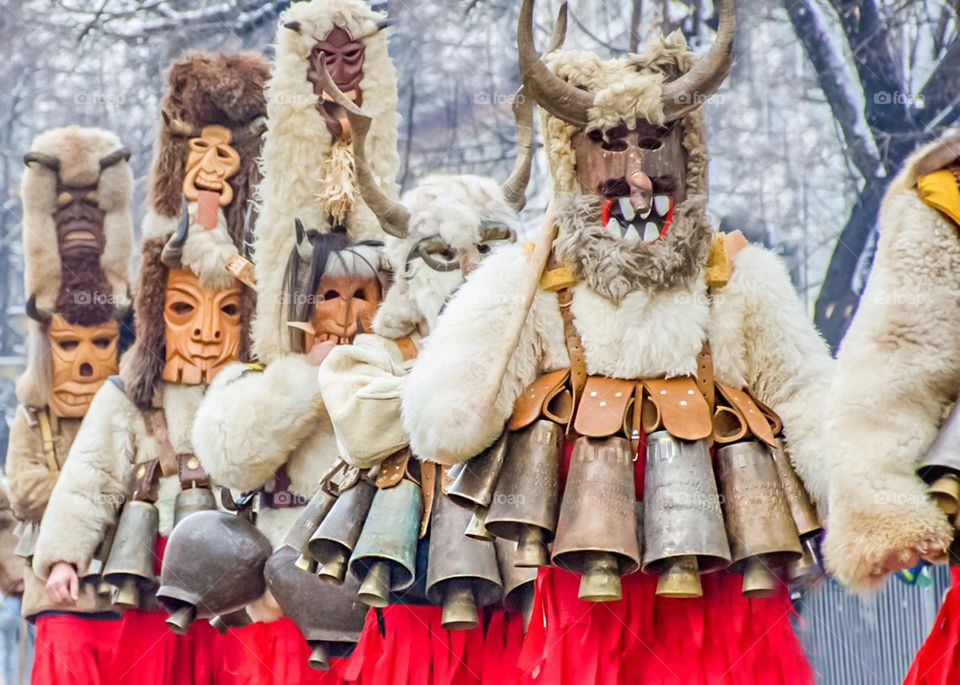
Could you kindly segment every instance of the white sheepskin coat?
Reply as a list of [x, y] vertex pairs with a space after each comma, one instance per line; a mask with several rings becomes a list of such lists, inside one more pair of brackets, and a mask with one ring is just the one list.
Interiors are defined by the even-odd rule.
[[952, 526], [925, 493], [926, 486], [914, 473], [936, 434], [948, 404], [956, 400], [960, 382], [960, 246], [957, 225], [921, 200], [915, 188], [917, 177], [935, 170], [926, 166], [930, 158], [944, 151], [952, 162], [960, 139], [933, 143], [914, 155], [891, 185], [881, 207], [878, 250], [860, 305], [838, 354], [836, 377], [828, 397], [826, 445], [833, 467], [830, 485], [830, 518], [825, 547], [829, 566], [856, 589], [874, 587], [882, 578], [871, 574], [872, 569], [890, 557], [907, 556], [919, 546], [936, 543], [946, 549], [955, 534]]

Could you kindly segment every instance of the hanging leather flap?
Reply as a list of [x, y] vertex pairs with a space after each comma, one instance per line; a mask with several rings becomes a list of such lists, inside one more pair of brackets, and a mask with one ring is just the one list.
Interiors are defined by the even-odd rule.
[[746, 437], [749, 431], [746, 421], [737, 409], [726, 404], [722, 404], [717, 407], [713, 417], [713, 440], [719, 444], [727, 444], [739, 441]]
[[634, 393], [635, 384], [631, 381], [591, 375], [587, 380], [576, 413], [574, 424], [574, 431], [582, 436], [598, 438], [607, 437], [620, 433], [623, 429], [626, 413]]
[[[709, 438], [713, 429], [710, 409], [694, 378], [687, 376], [673, 378], [645, 380], [643, 384], [650, 402], [654, 404], [659, 424], [673, 436], [680, 439], [693, 441]], [[644, 427], [648, 423], [647, 418], [653, 410], [644, 408]]]
[[181, 487], [185, 489], [193, 487], [210, 487], [210, 480], [209, 476], [202, 467], [197, 457], [191, 453], [181, 453], [176, 455], [179, 479]]
[[560, 369], [541, 376], [532, 383], [516, 401], [513, 413], [509, 420], [508, 425], [509, 430], [515, 431], [527, 427], [540, 418], [545, 406], [551, 399], [564, 390], [570, 373], [570, 369]]
[[156, 502], [158, 497], [159, 481], [161, 472], [159, 459], [151, 459], [150, 461], [135, 463], [128, 490], [128, 499], [135, 501]]
[[395, 486], [401, 482], [407, 472], [407, 467], [410, 457], [410, 453], [409, 449], [404, 448], [387, 457], [381, 464], [375, 483], [378, 489], [387, 489]]
[[775, 437], [768, 419], [764, 413], [748, 393], [741, 389], [737, 389], [718, 382], [717, 387], [723, 397], [731, 406], [735, 408], [746, 423], [751, 433], [756, 437], [771, 447], [776, 447]]
[[782, 432], [782, 421], [778, 415], [769, 407], [755, 398], [752, 398], [754, 402], [760, 410], [769, 424], [772, 432], [774, 436], [779, 437]]

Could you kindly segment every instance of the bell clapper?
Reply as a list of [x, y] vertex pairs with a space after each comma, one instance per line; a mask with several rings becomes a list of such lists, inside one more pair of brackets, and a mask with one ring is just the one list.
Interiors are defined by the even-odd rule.
[[479, 615], [474, 596], [469, 582], [458, 580], [451, 580], [445, 592], [441, 619], [442, 627], [447, 630], [468, 630], [476, 627], [479, 622]]
[[305, 554], [301, 554], [295, 562], [295, 566], [300, 569], [309, 573], [317, 573], [319, 565], [317, 561]]
[[120, 585], [115, 587], [112, 594], [113, 598], [113, 603], [122, 607], [135, 607], [139, 606], [140, 592], [135, 578], [128, 576], [124, 577]]
[[586, 555], [583, 572], [579, 588], [579, 596], [581, 600], [597, 602], [614, 601], [622, 599], [622, 588], [617, 559], [613, 554], [601, 552], [591, 552]]
[[761, 557], [752, 557], [747, 560], [743, 578], [742, 591], [743, 595], [749, 598], [764, 598], [772, 596], [778, 584], [779, 580], [773, 571], [769, 568]]
[[949, 473], [940, 477], [928, 488], [927, 492], [941, 510], [948, 516], [955, 516], [960, 510], [960, 480], [954, 473]]
[[167, 625], [176, 635], [184, 635], [196, 617], [197, 611], [195, 606], [191, 605], [184, 605], [172, 613], [166, 620]]
[[312, 650], [308, 660], [308, 665], [315, 670], [326, 671], [330, 668], [328, 649], [322, 642], [311, 643]]
[[343, 550], [338, 548], [330, 554], [328, 558], [319, 560], [318, 576], [323, 580], [336, 585], [342, 584], [345, 578], [347, 567], [347, 556]]
[[360, 600], [369, 606], [376, 608], [386, 607], [389, 603], [389, 597], [391, 574], [389, 563], [383, 561], [378, 561], [371, 565], [358, 591], [358, 596]]
[[669, 560], [665, 570], [659, 576], [656, 592], [658, 596], [678, 598], [696, 598], [702, 596], [702, 589], [698, 567], [698, 561], [696, 556], [680, 556]]
[[486, 528], [486, 519], [488, 508], [477, 505], [471, 518], [465, 533], [470, 538], [481, 540], [493, 540], [493, 537]]
[[549, 565], [549, 557], [542, 529], [536, 526], [526, 525], [521, 528], [519, 535], [514, 565], [523, 568], [540, 567]]

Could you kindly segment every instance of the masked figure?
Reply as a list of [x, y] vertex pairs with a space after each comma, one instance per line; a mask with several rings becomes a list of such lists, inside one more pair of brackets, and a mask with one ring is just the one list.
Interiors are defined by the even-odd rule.
[[[194, 511], [216, 507], [209, 477], [198, 464], [190, 438], [194, 416], [208, 384], [227, 363], [248, 357], [248, 327], [253, 308], [253, 292], [233, 274], [249, 274], [243, 253], [247, 204], [259, 175], [256, 167], [265, 110], [263, 87], [267, 74], [266, 64], [256, 55], [191, 53], [171, 65], [150, 182], [150, 205], [143, 225], [142, 256], [136, 300], [136, 342], [123, 359], [119, 373], [99, 388], [70, 451], [64, 471], [52, 493], [32, 564], [38, 576], [47, 579], [48, 595], [63, 592], [92, 560], [103, 557], [102, 586], [124, 612], [110, 682], [231, 683], [229, 642], [204, 621], [176, 635], [168, 629], [154, 597], [166, 539], [177, 520], [190, 521]], [[202, 152], [213, 145], [218, 150], [216, 162]]]
[[918, 150], [891, 184], [881, 206], [877, 252], [859, 307], [838, 354], [836, 375], [827, 400], [827, 437], [832, 465], [829, 495], [830, 525], [825, 544], [828, 565], [856, 591], [878, 586], [890, 573], [915, 566], [922, 560], [938, 563], [950, 562], [953, 581], [938, 616], [905, 681], [912, 684], [947, 683], [960, 678], [960, 663], [952, 654], [960, 636], [956, 533], [956, 515], [960, 493], [960, 412], [956, 407], [960, 381], [960, 236], [960, 191], [957, 186], [959, 137], [954, 132]]
[[26, 168], [21, 187], [24, 215], [25, 290], [29, 317], [27, 369], [16, 385], [19, 405], [11, 430], [6, 462], [13, 511], [19, 520], [17, 554], [28, 561], [24, 569], [23, 616], [37, 624], [36, 651], [32, 674], [33, 682], [72, 683], [81, 672], [86, 683], [109, 683], [108, 670], [120, 624], [110, 601], [98, 594], [99, 567], [96, 559], [81, 570], [73, 600], [46, 597], [43, 583], [30, 569], [41, 518], [95, 392], [118, 369], [121, 322], [129, 308], [129, 268], [133, 231], [129, 205], [134, 188], [128, 153], [114, 134], [100, 129], [72, 127], [50, 130], [37, 137], [25, 157]]
[[[503, 449], [490, 507], [482, 514], [485, 533], [515, 544], [513, 566], [540, 567], [532, 617], [520, 659], [525, 681], [544, 683], [677, 682], [809, 683], [813, 677], [789, 624], [786, 575], [819, 527], [803, 485], [815, 496], [823, 496], [819, 414], [830, 372], [829, 358], [777, 258], [735, 235], [715, 236], [706, 217], [706, 145], [701, 104], [720, 85], [730, 66], [734, 17], [732, 2], [720, 2], [717, 40], [698, 60], [678, 33], [651, 41], [642, 53], [607, 62], [585, 52], [557, 52], [541, 59], [533, 45], [533, 0], [524, 1], [518, 32], [523, 89], [539, 103], [554, 192], [543, 235], [533, 251], [505, 248], [485, 260], [449, 303], [401, 390], [403, 424], [417, 457], [483, 472], [492, 455]], [[700, 627], [690, 634], [691, 610]]]

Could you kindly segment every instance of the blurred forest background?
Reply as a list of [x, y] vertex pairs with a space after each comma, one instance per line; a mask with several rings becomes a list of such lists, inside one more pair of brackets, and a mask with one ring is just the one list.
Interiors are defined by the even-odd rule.
[[[870, 262], [877, 208], [886, 184], [914, 146], [952, 124], [960, 112], [960, 48], [957, 31], [958, 0], [739, 0], [735, 67], [725, 86], [707, 105], [711, 134], [711, 211], [718, 225], [737, 227], [778, 250], [789, 261], [794, 281], [831, 344], [837, 343], [854, 308]], [[167, 62], [189, 48], [263, 51], [269, 58], [278, 18], [290, 0], [0, 0], [0, 94], [0, 284], [0, 310], [0, 355], [13, 364], [21, 351], [20, 207], [17, 194], [23, 155], [33, 136], [46, 128], [74, 123], [102, 126], [116, 131], [133, 153], [140, 212]], [[402, 185], [407, 188], [432, 170], [502, 175], [511, 165], [513, 132], [508, 100], [518, 85], [514, 39], [519, 0], [372, 0], [398, 21], [389, 40], [400, 78]], [[638, 48], [650, 35], [680, 29], [697, 50], [706, 49], [713, 37], [714, 9], [710, 0], [572, 0], [567, 46], [616, 56]], [[560, 0], [540, 0], [537, 13], [544, 40]], [[542, 163], [534, 181], [541, 192], [526, 211], [532, 222], [544, 206]]]

